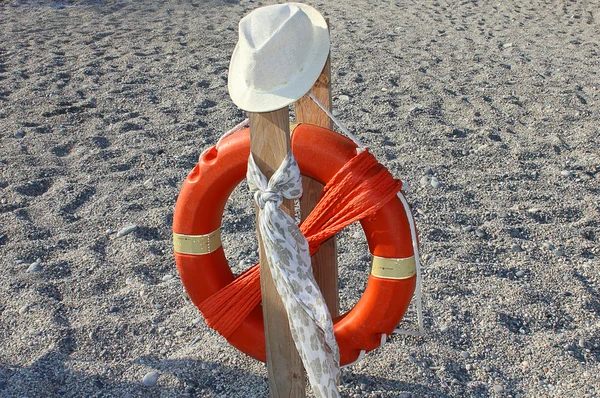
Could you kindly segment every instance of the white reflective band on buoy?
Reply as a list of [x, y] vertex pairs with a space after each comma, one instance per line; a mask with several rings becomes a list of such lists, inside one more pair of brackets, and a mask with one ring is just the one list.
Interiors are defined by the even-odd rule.
[[387, 279], [405, 279], [413, 277], [416, 273], [416, 264], [415, 257], [413, 256], [406, 258], [388, 258], [373, 256], [372, 267], [371, 274], [374, 276]]
[[191, 235], [179, 234], [174, 232], [173, 235], [174, 252], [181, 254], [200, 255], [212, 253], [221, 246], [221, 233], [219, 229], [208, 234], [202, 235]]

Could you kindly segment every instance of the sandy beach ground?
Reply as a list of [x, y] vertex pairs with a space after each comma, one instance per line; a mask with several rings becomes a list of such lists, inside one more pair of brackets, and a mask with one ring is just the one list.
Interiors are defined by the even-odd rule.
[[[600, 10], [594, 1], [320, 1], [310, 2], [330, 20], [332, 40], [333, 105], [337, 114], [405, 184], [405, 193], [414, 210], [424, 257], [424, 309], [426, 337], [395, 336], [358, 364], [344, 370], [341, 389], [344, 397], [591, 397], [600, 396], [600, 47]], [[174, 262], [171, 239], [173, 209], [182, 182], [203, 150], [246, 116], [229, 99], [226, 84], [229, 59], [237, 39], [237, 23], [248, 11], [273, 1], [6, 1], [0, 3], [0, 397], [266, 397], [266, 367], [236, 350], [206, 324], [183, 290]], [[257, 259], [253, 208], [246, 186], [237, 188], [223, 218], [224, 248], [236, 273]], [[355, 226], [339, 234], [341, 307], [350, 309], [363, 291], [370, 263], [361, 229]], [[153, 370], [160, 375], [155, 385], [147, 388], [141, 379]], [[401, 327], [415, 328], [415, 309], [412, 305]], [[127, 235], [117, 233], [132, 224], [138, 227]]]

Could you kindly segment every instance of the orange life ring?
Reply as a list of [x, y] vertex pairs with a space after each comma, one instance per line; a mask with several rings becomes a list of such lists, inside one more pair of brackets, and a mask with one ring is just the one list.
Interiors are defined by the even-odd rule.
[[[220, 226], [226, 202], [234, 189], [245, 177], [250, 149], [249, 129], [244, 129], [222, 140], [217, 148], [213, 147], [206, 151], [184, 182], [175, 207], [173, 225], [176, 263], [183, 285], [193, 303], [198, 305], [235, 279], [220, 242]], [[415, 260], [408, 214], [399, 198], [395, 197], [372, 216], [361, 221], [374, 261], [365, 292], [352, 310], [334, 319], [335, 336], [340, 350], [340, 364], [345, 365], [356, 361], [363, 350], [369, 352], [381, 344], [383, 334], [390, 336], [409, 306], [416, 284]], [[302, 173], [326, 184], [340, 168], [356, 155], [356, 145], [350, 140], [330, 130], [307, 124], [295, 126], [292, 137], [292, 150]], [[262, 308], [258, 305], [229, 338], [228, 343], [263, 363], [266, 359]]]

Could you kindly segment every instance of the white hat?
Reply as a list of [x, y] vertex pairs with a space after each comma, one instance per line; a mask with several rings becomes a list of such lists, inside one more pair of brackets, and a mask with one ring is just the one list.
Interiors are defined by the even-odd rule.
[[258, 8], [242, 19], [239, 24], [239, 40], [234, 50], [229, 67], [228, 87], [231, 98], [238, 107], [249, 112], [268, 112], [286, 107], [306, 94], [317, 80], [327, 60], [330, 45], [328, 28], [325, 20], [319, 12], [310, 6], [297, 3], [287, 3]]

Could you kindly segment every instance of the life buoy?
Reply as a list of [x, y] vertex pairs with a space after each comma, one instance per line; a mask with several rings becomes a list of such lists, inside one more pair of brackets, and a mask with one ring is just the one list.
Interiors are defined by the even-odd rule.
[[[235, 279], [228, 264], [220, 239], [220, 228], [225, 205], [231, 193], [245, 177], [250, 149], [249, 129], [244, 129], [222, 140], [218, 148], [214, 147], [205, 152], [184, 182], [175, 207], [173, 226], [176, 264], [184, 287], [193, 303], [198, 305]], [[399, 198], [395, 197], [372, 216], [360, 221], [373, 257], [372, 270], [364, 293], [352, 310], [334, 319], [335, 336], [340, 350], [340, 365], [355, 362], [362, 352], [376, 349], [381, 343], [383, 334], [390, 335], [401, 320], [409, 305], [416, 286], [415, 256], [408, 214]], [[307, 124], [300, 124], [294, 128], [291, 147], [302, 173], [326, 184], [344, 164], [356, 155], [356, 145], [350, 140], [330, 130]], [[238, 349], [260, 361], [266, 360], [262, 307], [258, 305], [227, 340]]]

